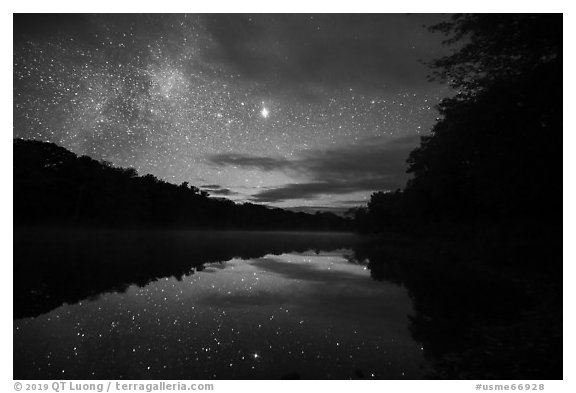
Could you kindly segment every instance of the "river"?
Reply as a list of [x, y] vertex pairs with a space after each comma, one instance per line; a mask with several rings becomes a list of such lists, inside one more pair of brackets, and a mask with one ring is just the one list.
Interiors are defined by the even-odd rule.
[[372, 279], [366, 263], [356, 258], [352, 248], [364, 240], [352, 234], [164, 231], [39, 230], [20, 233], [15, 243], [14, 379], [69, 379], [217, 379], [340, 378], [413, 379], [421, 376], [424, 362], [422, 347], [409, 333], [409, 317], [413, 311], [412, 301], [403, 285]]

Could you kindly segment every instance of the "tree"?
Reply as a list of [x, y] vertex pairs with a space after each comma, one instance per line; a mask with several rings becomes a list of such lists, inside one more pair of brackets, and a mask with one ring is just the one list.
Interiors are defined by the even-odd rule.
[[439, 106], [442, 117], [433, 128], [431, 135], [422, 138], [421, 145], [410, 154], [408, 171], [415, 176], [407, 185], [406, 194], [414, 209], [434, 218], [450, 216], [461, 218], [515, 218], [548, 216], [561, 192], [562, 102], [561, 17], [553, 15], [457, 15], [449, 22], [435, 26], [431, 29], [448, 35], [447, 43], [459, 45], [459, 49], [451, 55], [437, 60], [433, 63], [437, 76], [461, 90], [457, 96], [445, 99]]
[[456, 94], [443, 100], [439, 106], [441, 117], [427, 136], [422, 137], [420, 146], [410, 153], [408, 160], [408, 172], [414, 175], [400, 195], [373, 194], [368, 208], [369, 222], [393, 221], [392, 210], [404, 220], [439, 221], [499, 220], [504, 219], [557, 220], [561, 208], [562, 170], [562, 17], [558, 15], [495, 15], [491, 14], [471, 15], [455, 15], [451, 21], [432, 26], [431, 30], [441, 32], [447, 36], [445, 43], [455, 47], [453, 54], [432, 61], [433, 77], [449, 84], [456, 89]]
[[449, 83], [465, 98], [473, 94], [486, 89], [504, 80], [520, 78], [548, 64], [561, 62], [562, 50], [562, 16], [558, 14], [456, 14], [448, 21], [433, 26], [429, 29], [434, 32], [440, 32], [446, 35], [444, 43], [457, 48], [452, 54], [437, 59], [430, 64], [434, 70], [433, 78]]

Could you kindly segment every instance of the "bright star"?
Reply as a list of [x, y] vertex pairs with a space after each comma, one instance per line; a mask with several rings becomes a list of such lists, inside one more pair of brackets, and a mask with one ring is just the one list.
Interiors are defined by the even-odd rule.
[[260, 113], [263, 118], [267, 118], [269, 114], [269, 112], [267, 108], [265, 107], [264, 106]]

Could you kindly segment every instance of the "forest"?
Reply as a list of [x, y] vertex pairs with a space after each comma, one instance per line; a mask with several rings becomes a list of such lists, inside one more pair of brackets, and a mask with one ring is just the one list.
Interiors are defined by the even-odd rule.
[[138, 176], [136, 169], [116, 167], [105, 161], [98, 161], [86, 156], [81, 157], [53, 143], [30, 140], [14, 139], [14, 222], [18, 225], [72, 225], [114, 227], [157, 226], [215, 229], [333, 230], [350, 230], [351, 220], [329, 213], [308, 214], [248, 203], [240, 204], [221, 198], [211, 198], [208, 193], [186, 183], [175, 185], [159, 179], [152, 175]]
[[407, 171], [413, 176], [402, 190], [374, 192], [366, 208], [356, 210], [356, 218], [363, 230], [379, 232], [399, 228], [415, 231], [421, 228], [455, 226], [458, 231], [463, 227], [487, 226], [496, 227], [513, 223], [539, 230], [558, 230], [562, 222], [562, 20], [556, 15], [534, 15], [530, 14], [490, 15], [456, 15], [448, 22], [433, 26], [431, 30], [445, 34], [445, 43], [458, 48], [455, 52], [432, 62], [433, 78], [452, 85], [455, 94], [443, 100], [439, 106], [440, 116], [429, 135], [421, 137], [421, 144], [407, 157]]

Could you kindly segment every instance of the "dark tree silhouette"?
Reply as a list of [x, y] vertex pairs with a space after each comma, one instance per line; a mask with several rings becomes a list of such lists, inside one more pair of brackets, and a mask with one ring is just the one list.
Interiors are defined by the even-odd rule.
[[86, 156], [78, 157], [71, 152], [52, 143], [15, 139], [14, 144], [14, 222], [16, 226], [44, 224], [49, 225], [136, 226], [167, 226], [188, 228], [306, 230], [350, 230], [350, 220], [328, 213], [310, 214], [300, 213], [248, 203], [236, 204], [229, 200], [210, 198], [207, 193], [185, 182], [178, 186], [158, 179], [152, 175], [139, 176], [134, 168], [118, 168], [104, 161], [97, 161]]
[[561, 62], [562, 50], [562, 15], [556, 14], [455, 14], [450, 21], [431, 26], [430, 31], [443, 33], [446, 37], [444, 43], [457, 48], [453, 53], [435, 60], [430, 64], [434, 71], [433, 78], [448, 83], [458, 90], [461, 96], [469, 97], [502, 81], [522, 78], [544, 66]]
[[441, 117], [434, 126], [430, 135], [422, 137], [421, 144], [408, 158], [408, 172], [414, 174], [403, 191], [388, 195], [374, 194], [368, 208], [368, 225], [377, 228], [400, 221], [405, 223], [488, 220], [521, 220], [541, 225], [559, 221], [561, 213], [562, 166], [562, 17], [558, 15], [455, 15], [451, 21], [430, 28], [448, 35], [446, 43], [457, 46], [455, 53], [432, 62], [434, 77], [451, 84], [458, 91], [454, 96], [444, 99], [439, 106]]

